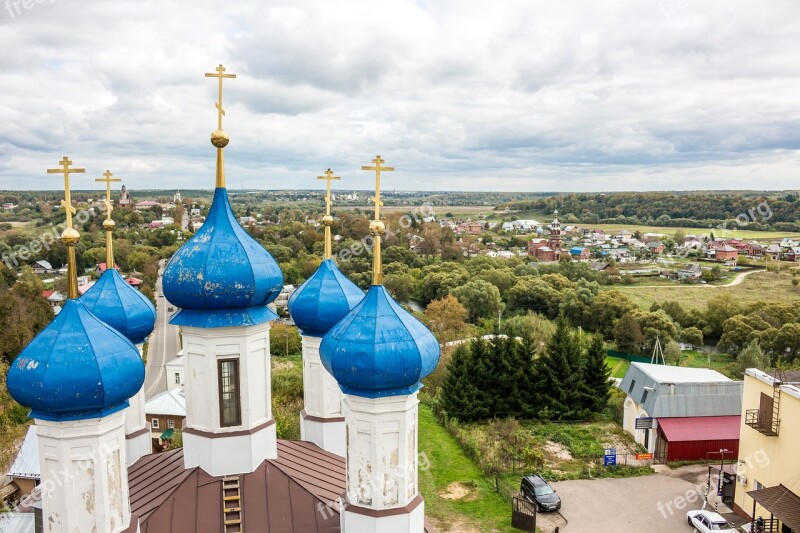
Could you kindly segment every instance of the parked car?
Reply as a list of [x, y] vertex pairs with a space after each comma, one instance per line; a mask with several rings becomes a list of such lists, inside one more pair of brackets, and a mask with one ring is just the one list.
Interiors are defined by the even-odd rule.
[[522, 497], [537, 505], [538, 511], [554, 511], [560, 509], [561, 505], [561, 501], [555, 490], [539, 475], [531, 475], [523, 478], [521, 482], [520, 490]]
[[687, 520], [689, 525], [693, 527], [698, 531], [702, 533], [736, 533], [736, 530], [719, 514], [715, 512], [702, 510], [692, 510], [687, 513]]

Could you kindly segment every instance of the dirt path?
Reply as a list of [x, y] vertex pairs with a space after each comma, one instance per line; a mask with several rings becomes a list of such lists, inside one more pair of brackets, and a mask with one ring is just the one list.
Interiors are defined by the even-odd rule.
[[751, 270], [738, 274], [730, 283], [723, 285], [716, 285], [702, 284], [698, 285], [694, 284], [686, 285], [680, 284], [672, 286], [668, 285], [633, 285], [629, 288], [664, 288], [668, 289], [681, 288], [695, 288], [699, 287], [710, 288], [723, 288], [735, 286], [741, 284], [745, 277], [756, 272], [764, 272], [764, 270]]

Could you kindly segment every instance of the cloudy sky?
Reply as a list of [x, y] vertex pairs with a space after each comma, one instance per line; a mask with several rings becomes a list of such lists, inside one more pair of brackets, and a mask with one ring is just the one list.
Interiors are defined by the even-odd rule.
[[225, 153], [229, 188], [309, 188], [321, 185], [314, 178], [329, 166], [343, 177], [340, 188], [370, 188], [372, 179], [359, 168], [379, 153], [398, 170], [385, 185], [407, 190], [574, 191], [696, 189], [797, 189], [800, 183], [800, 8], [798, 0], [601, 0], [597, 1], [417, 0], [211, 2], [46, 0], [0, 0], [0, 189], [58, 188], [58, 178], [44, 173], [66, 153], [89, 173], [75, 180], [75, 188], [89, 188], [107, 167], [133, 188], [213, 188], [214, 152], [208, 138], [215, 125], [216, 84], [202, 75], [222, 63], [239, 77], [225, 84], [226, 129], [232, 140]]

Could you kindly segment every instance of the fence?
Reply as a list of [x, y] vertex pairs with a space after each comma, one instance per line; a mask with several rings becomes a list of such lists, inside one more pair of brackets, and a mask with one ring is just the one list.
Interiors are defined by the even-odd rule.
[[607, 356], [617, 358], [624, 359], [630, 362], [650, 363], [651, 358], [643, 356], [639, 356], [616, 351], [617, 350], [607, 350]]

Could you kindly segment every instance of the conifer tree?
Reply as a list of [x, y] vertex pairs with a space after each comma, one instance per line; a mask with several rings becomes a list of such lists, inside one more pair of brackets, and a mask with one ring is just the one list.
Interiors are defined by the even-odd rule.
[[582, 376], [581, 359], [581, 347], [579, 341], [568, 327], [565, 318], [558, 318], [556, 330], [548, 345], [546, 355], [540, 358], [537, 370], [540, 377], [538, 390], [542, 408], [546, 408], [550, 417], [558, 419], [580, 419], [587, 415], [584, 402], [585, 393]]
[[461, 345], [453, 353], [447, 365], [447, 372], [443, 380], [439, 393], [441, 405], [449, 417], [464, 421], [470, 421], [478, 419], [475, 415], [478, 411], [475, 404], [478, 399], [478, 392], [472, 380], [474, 373], [471, 349], [466, 345]]
[[593, 335], [590, 340], [583, 370], [583, 377], [585, 390], [586, 408], [595, 413], [601, 412], [606, 406], [610, 396], [611, 384], [610, 379], [611, 371], [606, 362], [606, 352], [604, 346], [602, 337], [599, 335]]

